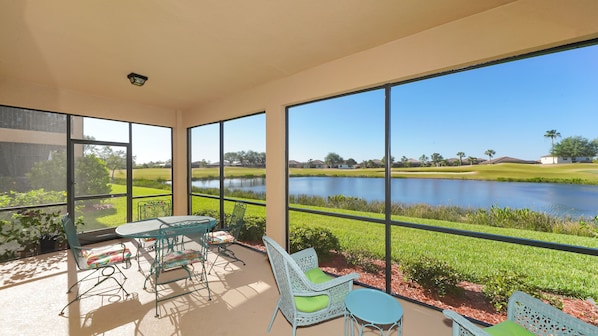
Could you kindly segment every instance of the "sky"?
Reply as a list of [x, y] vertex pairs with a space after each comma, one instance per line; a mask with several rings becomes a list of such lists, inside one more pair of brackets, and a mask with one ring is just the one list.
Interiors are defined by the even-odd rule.
[[[442, 76], [395, 86], [391, 89], [391, 155], [398, 161], [403, 156], [417, 160], [423, 155], [430, 157], [432, 153], [439, 153], [445, 158], [455, 158], [457, 152], [464, 152], [466, 156], [489, 158], [484, 154], [489, 148], [496, 152], [494, 158], [506, 156], [527, 160], [538, 160], [551, 151], [551, 139], [543, 136], [549, 130], [557, 130], [561, 135], [555, 142], [571, 136], [581, 136], [591, 140], [598, 138], [598, 45]], [[331, 151], [346, 159], [352, 158], [358, 161], [383, 158], [384, 152], [384, 91], [378, 90], [292, 107], [289, 113], [289, 159], [300, 161], [323, 158]]]
[[[527, 160], [537, 160], [550, 152], [551, 140], [543, 135], [550, 130], [557, 130], [561, 135], [555, 142], [567, 137], [580, 136], [592, 140], [598, 137], [598, 46], [591, 46], [437, 77], [394, 86], [391, 90], [391, 153], [397, 162], [402, 156], [415, 159], [437, 153], [448, 159], [457, 157], [456, 152], [464, 152], [467, 157], [489, 158], [484, 154], [489, 148], [495, 151], [494, 158], [506, 156]], [[289, 159], [298, 161], [323, 160], [331, 151], [346, 159], [353, 158], [356, 162], [384, 157], [384, 91], [379, 89], [296, 106], [289, 108]], [[249, 151], [265, 152], [265, 114], [260, 114], [224, 122], [225, 152]], [[133, 125], [133, 152], [137, 163], [169, 160], [171, 153], [169, 128], [140, 125]], [[219, 124], [211, 124], [192, 128], [192, 161], [218, 162]], [[120, 128], [124, 123], [90, 120], [85, 131], [100, 140], [126, 141], [126, 126], [123, 133]]]
[[[161, 161], [164, 162], [171, 159], [171, 129], [167, 127], [163, 127], [138, 124], [133, 124], [132, 130], [133, 144], [132, 149], [136, 164]], [[93, 137], [97, 140], [102, 141], [129, 143], [129, 134], [128, 123], [94, 118], [84, 118], [84, 135]], [[114, 151], [126, 149], [121, 147], [111, 147]]]

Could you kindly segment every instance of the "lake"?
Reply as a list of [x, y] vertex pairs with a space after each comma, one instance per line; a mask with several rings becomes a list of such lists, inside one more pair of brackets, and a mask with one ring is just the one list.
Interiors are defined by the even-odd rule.
[[[393, 178], [391, 185], [391, 202], [410, 204], [425, 203], [433, 205], [447, 205], [476, 208], [488, 208], [494, 205], [499, 207], [524, 208], [548, 213], [555, 216], [563, 217], [567, 215], [574, 217], [595, 217], [598, 213], [598, 186], [544, 183], [505, 182], [485, 181], [413, 178]], [[311, 195], [325, 197], [333, 195], [355, 196], [370, 201], [384, 201], [384, 178], [336, 177], [290, 177], [289, 193], [295, 195]], [[225, 188], [265, 193], [265, 178], [257, 178], [245, 179], [235, 178], [225, 180]], [[218, 188], [219, 184], [215, 179], [210, 181], [193, 181], [193, 186], [204, 188]]]

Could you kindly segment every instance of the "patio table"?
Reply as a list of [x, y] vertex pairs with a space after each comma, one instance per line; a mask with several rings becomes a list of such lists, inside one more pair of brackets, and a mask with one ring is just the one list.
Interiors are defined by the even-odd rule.
[[[142, 271], [140, 263], [140, 251], [142, 247], [141, 241], [157, 240], [160, 236], [160, 228], [164, 226], [162, 225], [187, 223], [192, 224], [205, 223], [207, 226], [205, 233], [209, 231], [216, 226], [217, 222], [215, 218], [204, 216], [167, 216], [126, 223], [116, 228], [115, 232], [120, 236], [124, 238], [134, 238], [137, 242], [137, 252], [136, 257], [138, 265], [138, 270]], [[146, 277], [146, 282], [154, 273], [154, 267], [153, 263], [149, 273]]]
[[372, 328], [367, 332], [368, 336], [374, 330], [380, 332], [380, 336], [389, 336], [396, 331], [397, 336], [402, 336], [402, 329], [403, 309], [400, 303], [392, 296], [379, 290], [365, 288], [351, 291], [345, 298], [346, 309], [344, 318], [345, 330], [345, 336], [349, 335], [354, 336], [354, 326], [356, 325], [360, 336], [364, 335], [366, 328]]
[[159, 236], [159, 229], [164, 224], [169, 224], [185, 222], [194, 223], [205, 223], [208, 227], [208, 231], [215, 227], [217, 223], [216, 219], [208, 216], [167, 216], [127, 223], [117, 227], [115, 231], [119, 236], [127, 238], [148, 239], [157, 239]]

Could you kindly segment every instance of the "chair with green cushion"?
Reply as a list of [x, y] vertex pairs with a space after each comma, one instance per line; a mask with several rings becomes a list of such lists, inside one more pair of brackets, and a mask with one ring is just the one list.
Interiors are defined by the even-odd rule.
[[481, 328], [471, 322], [456, 312], [449, 310], [443, 310], [445, 316], [453, 320], [453, 336], [517, 336], [521, 335], [530, 336], [546, 336], [551, 335], [555, 336], [564, 335], [598, 335], [598, 327], [586, 323], [564, 312], [529, 295], [519, 291], [515, 291], [509, 299], [507, 310], [507, 320], [487, 328]]
[[318, 260], [316, 252], [312, 247], [290, 255], [278, 244], [271, 238], [264, 235], [263, 239], [278, 288], [280, 295], [267, 331], [270, 332], [279, 309], [292, 326], [292, 334], [295, 335], [297, 326], [307, 326], [344, 315], [345, 307], [344, 298], [352, 289], [354, 280], [358, 278], [357, 274], [353, 273], [338, 277], [329, 276], [318, 268]]

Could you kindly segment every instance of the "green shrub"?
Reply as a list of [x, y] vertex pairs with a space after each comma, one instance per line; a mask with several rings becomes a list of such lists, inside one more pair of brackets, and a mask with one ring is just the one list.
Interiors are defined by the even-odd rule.
[[[266, 227], [266, 218], [257, 216], [249, 216], [245, 215], [244, 218], [244, 226], [240, 233], [238, 238], [240, 241], [253, 242], [261, 242], [261, 238], [265, 235]], [[195, 211], [195, 215], [212, 217], [217, 219], [221, 217], [219, 211], [210, 209]]]
[[377, 256], [369, 250], [358, 249], [352, 250], [346, 251], [345, 255], [347, 262], [351, 265], [356, 266], [362, 268], [365, 272], [373, 274], [377, 274], [381, 271], [381, 267], [372, 262], [381, 259], [381, 257]]
[[515, 290], [522, 291], [534, 296], [536, 291], [529, 283], [526, 276], [509, 270], [495, 270], [491, 275], [483, 280], [483, 293], [493, 304], [496, 310], [500, 312], [505, 312], [508, 304], [508, 300]]
[[0, 208], [4, 208], [24, 206], [35, 204], [45, 204], [66, 202], [66, 191], [46, 191], [43, 189], [36, 189], [34, 190], [30, 190], [26, 192], [20, 192], [10, 191], [6, 193], [0, 194]]
[[317, 196], [301, 194], [299, 195], [289, 195], [289, 203], [294, 204], [299, 204], [311, 206], [315, 206], [324, 207], [326, 206], [326, 202], [324, 198], [320, 196]]
[[[20, 210], [13, 213], [10, 220], [0, 220], [0, 261], [4, 261], [14, 259], [20, 254], [21, 256], [30, 255], [35, 255], [41, 252], [39, 249], [41, 240], [52, 240], [61, 243], [67, 240], [62, 225], [61, 217], [62, 208], [49, 208], [42, 209], [30, 209]], [[78, 218], [74, 225], [82, 225], [82, 219]]]
[[[139, 178], [134, 178], [132, 181], [133, 186], [157, 189], [172, 190], [172, 185], [165, 183], [166, 181], [162, 178], [153, 179]], [[111, 182], [115, 184], [126, 185], [126, 178], [113, 178]]]
[[456, 285], [459, 283], [460, 276], [456, 270], [446, 263], [431, 257], [423, 256], [421, 259], [405, 262], [401, 266], [401, 268], [407, 278], [418, 283], [425, 289], [432, 292], [435, 292], [442, 297], [448, 294], [461, 295], [461, 288]]
[[266, 227], [266, 217], [250, 216], [245, 216], [245, 224], [243, 229], [240, 233], [239, 240], [243, 241], [252, 242], [261, 242], [262, 237], [265, 235]]
[[217, 221], [220, 217], [220, 212], [216, 210], [208, 209], [203, 209], [205, 210], [200, 210], [195, 212], [193, 215], [202, 216], [212, 217], [217, 219]]
[[[249, 190], [242, 190], [225, 188], [224, 193], [228, 197], [249, 199], [260, 200], [265, 200], [266, 198], [265, 192], [256, 192]], [[193, 193], [198, 193], [202, 194], [220, 196], [220, 188], [208, 188], [194, 187], [193, 185], [192, 190]]]
[[292, 253], [311, 247], [315, 249], [319, 257], [324, 260], [329, 258], [331, 255], [331, 251], [340, 251], [340, 244], [338, 238], [333, 235], [331, 231], [325, 228], [312, 226], [295, 226], [289, 235], [290, 243], [290, 251]]
[[368, 201], [364, 199], [356, 197], [351, 196], [339, 195], [327, 196], [327, 207], [347, 209], [348, 210], [354, 210], [358, 211], [359, 210], [368, 208]]
[[[395, 202], [391, 204], [391, 215], [459, 222], [497, 227], [512, 228], [565, 234], [592, 237], [598, 236], [598, 221], [588, 218], [575, 218], [569, 217], [561, 218], [542, 212], [534, 211], [526, 208], [520, 209], [515, 209], [507, 207], [502, 208], [494, 205], [487, 209], [463, 208], [455, 206], [441, 205], [436, 206], [427, 204], [407, 204]], [[296, 195], [289, 195], [289, 203], [294, 204], [342, 209], [378, 213], [383, 213], [385, 208], [385, 202], [377, 201], [368, 201], [356, 197], [341, 195], [333, 195], [326, 198], [318, 196]]]

